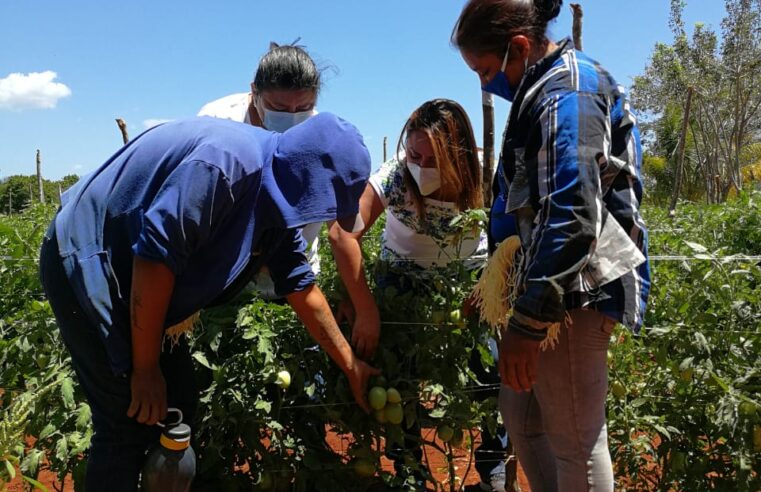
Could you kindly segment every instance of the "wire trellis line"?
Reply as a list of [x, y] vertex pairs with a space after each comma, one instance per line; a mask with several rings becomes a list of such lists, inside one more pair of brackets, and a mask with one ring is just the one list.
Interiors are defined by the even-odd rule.
[[[674, 324], [676, 325], [646, 325], [641, 329], [644, 333], [652, 330], [666, 330], [683, 332], [718, 333], [729, 333], [745, 335], [757, 334], [761, 333], [761, 329], [751, 330], [740, 330], [717, 328], [703, 328], [697, 329], [684, 325]], [[463, 326], [461, 322], [448, 321], [438, 322], [432, 322], [392, 321], [381, 321], [381, 326], [403, 327], [408, 326], [410, 331], [416, 331], [421, 327], [446, 327], [467, 328], [467, 326]], [[300, 329], [304, 326], [299, 323], [288, 324], [266, 325], [272, 328], [279, 329]], [[29, 324], [29, 321], [20, 321], [4, 322], [0, 318], [0, 327], [14, 327]]]
[[[740, 254], [721, 256], [716, 256], [708, 254], [702, 255], [651, 255], [647, 258], [651, 261], [709, 261], [732, 262], [739, 262], [743, 261], [756, 262], [761, 261], [761, 255], [750, 255]], [[383, 259], [378, 261], [393, 263], [415, 262], [419, 260], [424, 261], [446, 260], [451, 263], [457, 261], [474, 263], [481, 260], [482, 256], [478, 255], [473, 257], [459, 258], [443, 258], [439, 256], [411, 256], [403, 258]], [[0, 256], [0, 261], [19, 262], [29, 262], [27, 261], [39, 262], [39, 258], [35, 257], [22, 257]]]

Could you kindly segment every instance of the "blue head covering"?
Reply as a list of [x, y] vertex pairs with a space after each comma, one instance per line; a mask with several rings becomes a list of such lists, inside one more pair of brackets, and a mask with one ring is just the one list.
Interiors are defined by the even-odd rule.
[[[273, 156], [272, 167], [265, 168], [262, 179], [262, 197], [269, 196], [271, 203], [280, 213], [280, 217], [274, 219], [279, 227], [293, 228], [309, 224], [345, 218], [350, 223], [358, 213], [360, 198], [365, 188], [371, 169], [369, 154], [358, 131], [353, 125], [330, 113], [321, 113], [281, 134]], [[345, 221], [338, 220], [344, 228]]]

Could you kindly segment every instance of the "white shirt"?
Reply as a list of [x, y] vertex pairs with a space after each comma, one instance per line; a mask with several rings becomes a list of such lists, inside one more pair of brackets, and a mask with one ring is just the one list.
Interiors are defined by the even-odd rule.
[[249, 115], [249, 108], [251, 93], [237, 93], [217, 99], [206, 104], [202, 107], [197, 116], [208, 116], [235, 121], [247, 123], [251, 123]]
[[411, 261], [425, 269], [437, 266], [443, 266], [454, 260], [464, 260], [467, 268], [476, 268], [485, 262], [488, 252], [488, 244], [485, 232], [481, 231], [476, 235], [464, 238], [458, 242], [455, 236], [460, 228], [450, 226], [450, 221], [461, 213], [455, 203], [424, 198], [426, 213], [425, 228], [419, 220], [414, 204], [409, 198], [403, 178], [403, 164], [394, 159], [382, 164], [380, 169], [370, 177], [369, 182], [385, 207], [387, 214], [382, 240], [381, 259], [393, 262]]

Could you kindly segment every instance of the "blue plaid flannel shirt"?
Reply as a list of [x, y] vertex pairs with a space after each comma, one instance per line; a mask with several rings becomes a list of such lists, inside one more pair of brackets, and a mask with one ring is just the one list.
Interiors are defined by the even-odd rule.
[[650, 286], [650, 269], [647, 257], [648, 233], [639, 211], [642, 195], [640, 133], [624, 90], [599, 64], [574, 48], [568, 39], [559, 44], [559, 49], [528, 69], [514, 99], [503, 139], [498, 178], [507, 195], [493, 204], [501, 209], [491, 212], [512, 214], [516, 219], [524, 253], [518, 277], [519, 294], [514, 307], [518, 312], [540, 321], [561, 322], [567, 310], [583, 307], [597, 310], [624, 324], [637, 333], [641, 328]]

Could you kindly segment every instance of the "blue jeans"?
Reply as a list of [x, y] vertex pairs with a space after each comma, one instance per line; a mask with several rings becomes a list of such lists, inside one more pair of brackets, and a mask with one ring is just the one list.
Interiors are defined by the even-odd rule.
[[[482, 482], [489, 484], [491, 475], [500, 474], [504, 475], [506, 471], [507, 448], [508, 438], [505, 426], [498, 426], [494, 435], [489, 432], [488, 426], [484, 423], [481, 427], [481, 442], [474, 452], [475, 468]], [[488, 389], [483, 390], [473, 393], [473, 399], [484, 400], [491, 397], [499, 398], [500, 387], [492, 387], [502, 382], [496, 366], [485, 367], [477, 350], [472, 350], [469, 366], [480, 384], [487, 385]], [[496, 363], [498, 363], [498, 354], [496, 350], [495, 340], [489, 339], [488, 344]]]
[[[88, 455], [85, 489], [89, 492], [99, 490], [120, 492], [137, 490], [140, 471], [146, 458], [146, 452], [157, 443], [160, 435], [160, 428], [141, 424], [126, 415], [131, 400], [130, 379], [129, 374], [114, 374], [110, 367], [104, 345], [93, 324], [85, 314], [77, 301], [64, 271], [58, 251], [54, 230], [49, 230], [43, 242], [40, 259], [40, 278], [54, 314], [64, 343], [71, 355], [72, 363], [81, 387], [91, 408], [94, 433]], [[168, 405], [183, 410], [185, 422], [192, 423], [197, 400], [192, 361], [185, 337], [173, 348], [166, 344], [160, 358], [160, 366], [167, 385]]]
[[577, 309], [570, 311], [572, 324], [562, 323], [558, 345], [539, 354], [536, 383], [531, 392], [518, 393], [506, 388], [500, 395], [500, 408], [519, 461], [525, 472], [532, 491], [543, 492], [566, 491], [614, 491], [613, 471], [608, 447], [605, 404], [608, 385], [607, 372], [607, 350], [615, 321], [596, 311]]

